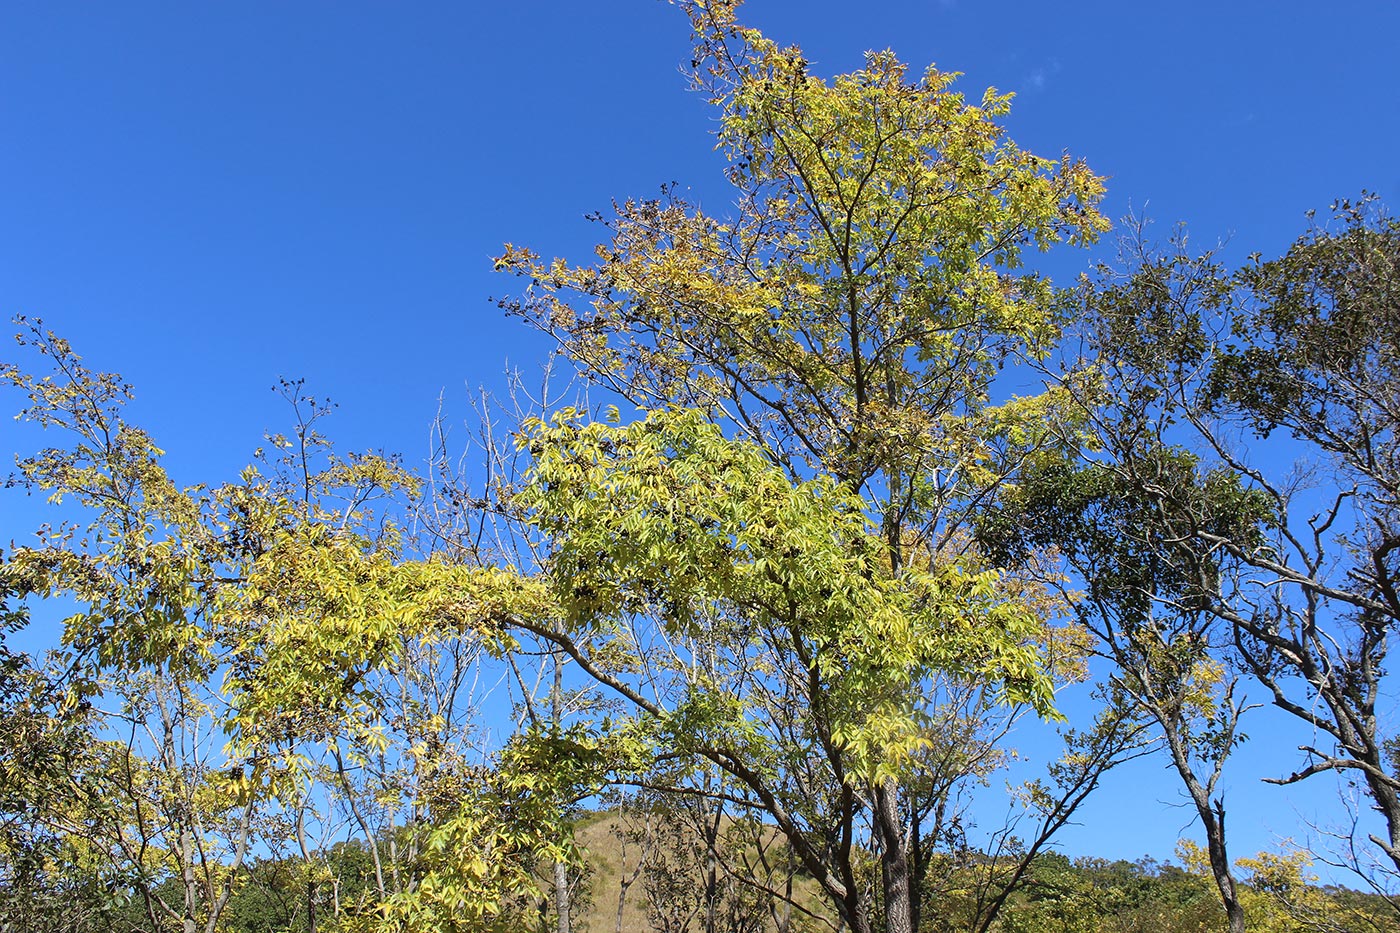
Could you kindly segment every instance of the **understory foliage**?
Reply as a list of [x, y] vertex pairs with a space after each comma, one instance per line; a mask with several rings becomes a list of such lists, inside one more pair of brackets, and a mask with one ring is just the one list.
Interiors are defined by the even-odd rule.
[[[333, 406], [284, 381], [293, 429], [270, 436], [234, 482], [180, 485], [151, 435], [125, 420], [131, 389], [35, 322], [20, 320], [20, 361], [0, 368], [47, 447], [20, 458], [14, 484], [52, 501], [55, 519], [0, 556], [0, 635], [61, 615], [61, 644], [38, 658], [0, 647], [0, 929], [195, 931], [453, 931], [593, 928], [693, 931], [1393, 930], [1400, 869], [1400, 788], [1385, 655], [1399, 617], [1400, 229], [1369, 200], [1345, 204], [1280, 258], [1228, 272], [1213, 260], [1130, 240], [1120, 263], [1063, 292], [1027, 266], [1037, 251], [1091, 245], [1104, 230], [1101, 180], [1073, 157], [1024, 152], [1003, 131], [1010, 95], [965, 98], [947, 72], [913, 73], [889, 52], [870, 52], [858, 72], [822, 79], [800, 53], [739, 24], [733, 0], [688, 1], [694, 85], [716, 108], [732, 211], [711, 215], [677, 193], [615, 204], [593, 262], [579, 264], [508, 244], [495, 263], [519, 288], [499, 304], [554, 339], [583, 382], [616, 403], [516, 407], [504, 438], [482, 417], [487, 481], [471, 486], [442, 457], [421, 477], [386, 454], [338, 452], [321, 431]], [[1300, 766], [1281, 783], [1341, 774], [1365, 801], [1315, 855], [1356, 873], [1371, 893], [1318, 888], [1302, 849], [1238, 860], [1228, 852], [1222, 779], [1255, 697], [1300, 720]], [[1170, 760], [1207, 844], [1182, 844], [1183, 867], [1069, 860], [1053, 852], [1055, 837], [1116, 764], [1154, 752]], [[1008, 778], [1017, 730], [1038, 720], [1059, 751]], [[1250, 446], [1306, 461], [1291, 473]]]

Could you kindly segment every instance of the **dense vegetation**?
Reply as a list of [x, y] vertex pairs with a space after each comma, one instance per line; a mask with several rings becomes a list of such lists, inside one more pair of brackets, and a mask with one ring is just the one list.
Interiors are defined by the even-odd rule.
[[[0, 622], [11, 632], [50, 599], [66, 613], [62, 646], [47, 658], [0, 654], [0, 922], [24, 930], [406, 930], [569, 929], [942, 931], [1395, 929], [1400, 868], [1400, 781], [1385, 656], [1400, 610], [1400, 228], [1371, 199], [1343, 203], [1284, 254], [1237, 269], [1129, 234], [1120, 262], [1063, 291], [1025, 265], [1035, 251], [1092, 244], [1105, 230], [1101, 180], [1081, 161], [1028, 154], [1003, 134], [1008, 96], [966, 100], [938, 70], [913, 75], [888, 52], [870, 53], [862, 70], [823, 81], [800, 54], [738, 24], [733, 2], [684, 3], [694, 32], [693, 83], [716, 105], [734, 211], [713, 217], [675, 192], [616, 206], [593, 264], [577, 265], [508, 244], [496, 265], [519, 285], [500, 306], [553, 338], [603, 405], [577, 405], [482, 418], [483, 471], [463, 475], [447, 455], [422, 477], [387, 456], [340, 454], [322, 432], [328, 406], [293, 383], [282, 386], [295, 418], [232, 484], [178, 486], [153, 438], [123, 417], [129, 386], [87, 366], [62, 338], [22, 320], [21, 361], [0, 369], [54, 445], [19, 460], [20, 483], [63, 504], [58, 518], [0, 563]], [[1326, 857], [1369, 893], [1312, 885], [1305, 853], [1232, 854], [1219, 787], [1254, 690], [1297, 719], [1303, 758], [1286, 783], [1342, 773], [1367, 801]], [[1053, 840], [1116, 764], [1160, 753], [1179, 776], [1206, 845], [1183, 845], [1181, 867], [1065, 860]], [[989, 811], [985, 787], [1007, 764], [1010, 734], [1031, 718], [1058, 724], [1063, 754]], [[1092, 715], [1068, 721], [1055, 702], [1063, 687], [1088, 682], [1091, 659], [1108, 663]], [[511, 719], [484, 707], [484, 682], [509, 683]]]

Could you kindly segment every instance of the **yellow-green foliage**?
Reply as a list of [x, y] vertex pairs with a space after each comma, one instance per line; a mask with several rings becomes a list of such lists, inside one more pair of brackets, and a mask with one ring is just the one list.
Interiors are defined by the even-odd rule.
[[1001, 125], [1011, 98], [991, 90], [973, 104], [951, 88], [956, 75], [931, 70], [916, 77], [889, 52], [869, 52], [864, 69], [826, 81], [811, 73], [801, 53], [736, 24], [734, 2], [686, 3], [695, 32], [694, 81], [721, 111], [718, 138], [735, 196], [734, 217], [711, 216], [677, 195], [620, 205], [594, 266], [543, 260], [530, 250], [509, 244], [496, 264], [530, 280], [527, 294], [506, 305], [557, 337], [571, 356], [595, 377], [648, 407], [680, 403], [735, 421], [775, 450], [857, 485], [878, 471], [911, 482], [928, 496], [932, 472], [961, 473], [991, 459], [1000, 440], [1028, 441], [1034, 399], [988, 413], [988, 383], [1010, 352], [1046, 353], [1058, 334], [1060, 315], [1048, 280], [1020, 272], [1023, 250], [1092, 241], [1107, 225], [1096, 209], [1103, 185], [1082, 163], [1027, 154], [1006, 138]]
[[[1051, 712], [1051, 681], [1037, 648], [1042, 619], [1003, 585], [1000, 574], [962, 559], [892, 571], [859, 499], [826, 476], [795, 484], [753, 444], [729, 439], [693, 411], [652, 412], [629, 426], [587, 423], [571, 412], [529, 427], [523, 438], [535, 460], [522, 503], [554, 543], [549, 572], [568, 631], [577, 639], [609, 646], [615, 655], [634, 656], [643, 649], [632, 641], [635, 616], [654, 618], [672, 636], [708, 646], [696, 650], [738, 670], [767, 644], [788, 644], [807, 658], [800, 676], [818, 678], [831, 739], [850, 754], [852, 771], [868, 777], [905, 770], [911, 754], [928, 742], [920, 685], [936, 673], [1002, 684], [1007, 699]], [[688, 701], [664, 718], [667, 735], [684, 745], [741, 742], [761, 761], [766, 743], [741, 739], [759, 713], [722, 686], [730, 675], [720, 673], [714, 684], [692, 682]]]

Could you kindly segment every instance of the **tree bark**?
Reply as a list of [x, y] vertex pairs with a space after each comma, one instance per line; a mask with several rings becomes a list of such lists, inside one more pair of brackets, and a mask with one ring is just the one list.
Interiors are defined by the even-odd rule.
[[[1224, 802], [1220, 797], [1213, 801], [1209, 797], [1215, 783], [1213, 779], [1204, 785], [1191, 767], [1189, 752], [1179, 731], [1169, 719], [1159, 716], [1159, 722], [1163, 725], [1169, 751], [1192, 800], [1206, 835], [1208, 856], [1213, 879], [1227, 915], [1229, 933], [1245, 933], [1245, 920], [1226, 846]], [[1221, 765], [1217, 764], [1215, 774], [1219, 775]]]
[[[571, 909], [568, 870], [566, 863], [555, 861], [553, 874], [557, 920], [556, 933], [570, 933], [571, 929], [570, 913]], [[553, 680], [551, 694], [551, 707], [552, 727], [557, 730], [562, 729], [562, 674], [563, 652], [556, 649], [553, 653]]]
[[1213, 876], [1227, 914], [1229, 933], [1245, 933], [1245, 921], [1243, 907], [1239, 899], [1225, 845], [1225, 815], [1223, 799], [1216, 799], [1211, 806], [1213, 820], [1207, 823], [1208, 854], [1210, 858]]
[[880, 846], [881, 871], [884, 900], [885, 933], [913, 933], [911, 886], [908, 854], [899, 805], [899, 790], [894, 778], [887, 778], [876, 788], [876, 828]]

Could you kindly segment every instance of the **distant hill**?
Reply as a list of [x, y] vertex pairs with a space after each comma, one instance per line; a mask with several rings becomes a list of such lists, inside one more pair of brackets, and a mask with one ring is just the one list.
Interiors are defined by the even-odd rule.
[[[778, 899], [748, 889], [708, 861], [695, 826], [654, 822], [648, 830], [644, 814], [611, 810], [585, 814], [576, 831], [588, 865], [575, 895], [581, 898], [574, 925], [575, 933], [772, 933], [832, 929], [797, 910], [785, 910]], [[1153, 860], [1115, 861], [1050, 853], [1036, 859], [1024, 888], [1012, 896], [990, 930], [996, 933], [1218, 933], [1225, 917], [1209, 879], [1197, 871]], [[1275, 855], [1242, 860], [1242, 868], [1255, 881], [1246, 890], [1248, 928], [1266, 933], [1400, 933], [1400, 910], [1379, 895], [1312, 883], [1303, 857]], [[921, 931], [957, 933], [975, 928], [969, 908], [979, 878], [985, 878], [988, 860], [968, 858], [961, 884], [948, 882], [959, 874], [940, 864], [945, 889], [926, 903]], [[795, 901], [819, 916], [833, 916], [823, 907], [815, 883], [796, 873], [791, 888]], [[764, 843], [769, 867], [777, 867], [783, 848], [770, 830]], [[731, 850], [744, 857], [733, 837], [753, 830], [725, 822], [718, 835], [730, 834]], [[751, 864], [763, 871], [755, 844], [746, 852]], [[706, 929], [706, 900], [714, 902], [715, 917]], [[768, 880], [786, 882], [786, 869], [779, 868]]]

